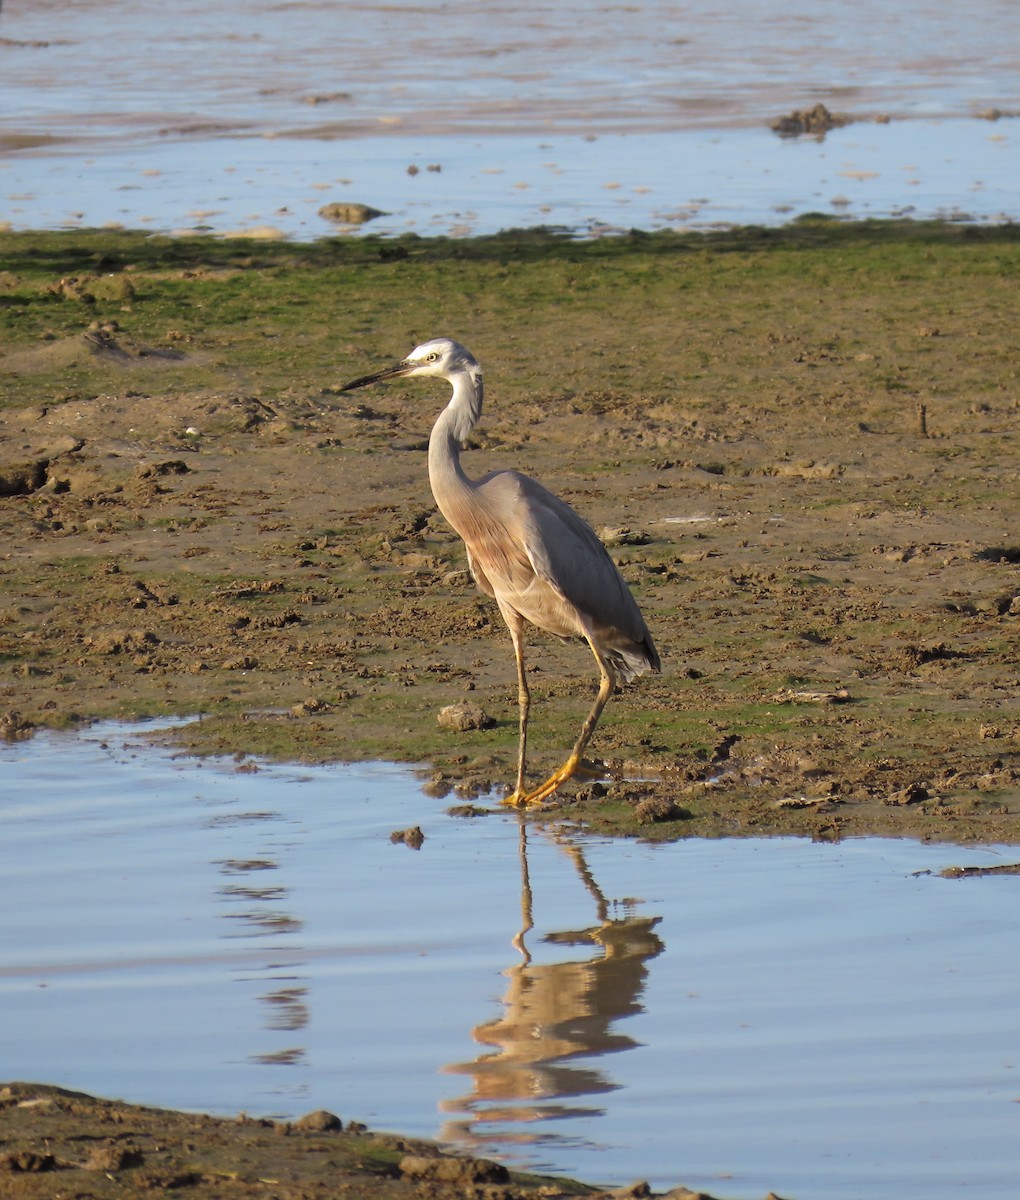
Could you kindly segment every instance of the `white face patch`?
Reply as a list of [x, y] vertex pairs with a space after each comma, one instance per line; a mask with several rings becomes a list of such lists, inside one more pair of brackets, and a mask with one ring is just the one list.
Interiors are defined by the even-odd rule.
[[408, 360], [415, 361], [423, 361], [430, 355], [438, 354], [441, 356], [453, 348], [456, 344], [449, 339], [443, 338], [435, 338], [421, 344], [413, 349], [408, 356]]
[[449, 349], [449, 344], [435, 339], [414, 348], [407, 357], [406, 361], [421, 365], [426, 365], [431, 362], [441, 361]]
[[423, 373], [442, 375], [459, 368], [477, 366], [473, 358], [465, 348], [451, 339], [437, 338], [417, 346], [409, 353], [404, 361], [413, 365]]

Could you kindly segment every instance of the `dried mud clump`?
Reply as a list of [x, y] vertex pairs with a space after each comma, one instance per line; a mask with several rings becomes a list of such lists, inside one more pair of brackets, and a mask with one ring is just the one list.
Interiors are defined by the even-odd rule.
[[311, 1112], [297, 1119], [294, 1123], [294, 1128], [315, 1132], [340, 1132], [343, 1128], [343, 1124], [340, 1118], [327, 1110], [320, 1109]]
[[109, 631], [85, 638], [85, 644], [99, 655], [131, 654], [149, 650], [159, 644], [160, 640], [156, 634], [149, 630], [132, 630]]
[[52, 1154], [40, 1154], [29, 1151], [22, 1151], [0, 1155], [0, 1171], [6, 1171], [15, 1174], [24, 1174], [46, 1172], [58, 1169], [59, 1164]]
[[690, 819], [691, 812], [666, 795], [651, 795], [639, 800], [634, 809], [634, 816], [638, 823], [643, 825]]
[[19, 712], [12, 710], [0, 714], [0, 740], [11, 742], [27, 739], [32, 737], [35, 731], [34, 723], [23, 718]]
[[0, 495], [10, 496], [30, 494], [38, 490], [45, 484], [47, 478], [46, 461], [36, 461], [6, 465], [0, 465]]
[[98, 1146], [92, 1149], [83, 1165], [84, 1169], [105, 1172], [116, 1172], [136, 1168], [144, 1164], [144, 1155], [133, 1147], [111, 1144]]
[[83, 439], [67, 436], [54, 438], [50, 444], [22, 446], [18, 452], [19, 457], [0, 462], [0, 496], [19, 496], [30, 495], [46, 486], [49, 481], [49, 469], [51, 462], [60, 457], [80, 450], [84, 444]]
[[495, 720], [478, 705], [462, 702], [443, 707], [438, 714], [437, 720], [440, 727], [456, 732], [462, 732], [492, 728], [495, 724]]
[[823, 103], [819, 103], [809, 110], [796, 110], [771, 122], [770, 128], [781, 137], [795, 137], [803, 135], [823, 135], [835, 128], [844, 126], [852, 122], [853, 118], [847, 114], [833, 114]]
[[339, 224], [361, 225], [386, 214], [382, 211], [361, 203], [332, 202], [318, 209], [318, 215], [324, 219]]
[[390, 836], [390, 841], [394, 844], [403, 844], [412, 849], [419, 850], [423, 845], [425, 837], [419, 825], [403, 830], [393, 831]]
[[489, 1160], [443, 1156], [406, 1155], [399, 1163], [399, 1171], [407, 1179], [464, 1186], [472, 1186], [480, 1184], [505, 1183], [510, 1179], [507, 1167]]

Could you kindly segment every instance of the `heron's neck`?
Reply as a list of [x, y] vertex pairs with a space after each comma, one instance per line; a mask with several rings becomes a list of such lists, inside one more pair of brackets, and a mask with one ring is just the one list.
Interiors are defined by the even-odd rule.
[[450, 521], [451, 515], [450, 509], [456, 506], [457, 498], [472, 487], [460, 464], [460, 447], [480, 418], [482, 409], [483, 389], [481, 372], [458, 373], [451, 381], [453, 394], [448, 404], [435, 423], [430, 436], [428, 462], [430, 483], [439, 508]]

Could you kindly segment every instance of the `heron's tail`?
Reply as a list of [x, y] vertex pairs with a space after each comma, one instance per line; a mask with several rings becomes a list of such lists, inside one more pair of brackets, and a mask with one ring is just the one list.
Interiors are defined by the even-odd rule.
[[601, 647], [605, 657], [611, 666], [619, 682], [626, 683], [649, 671], [657, 673], [661, 670], [660, 657], [650, 636], [647, 632], [642, 642], [617, 640], [613, 644]]

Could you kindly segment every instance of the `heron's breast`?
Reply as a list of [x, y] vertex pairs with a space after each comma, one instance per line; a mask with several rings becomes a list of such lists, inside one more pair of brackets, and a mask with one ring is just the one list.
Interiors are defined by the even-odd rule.
[[482, 514], [472, 514], [464, 527], [457, 530], [465, 542], [476, 578], [483, 576], [489, 587], [481, 586], [511, 607], [532, 624], [559, 636], [575, 636], [581, 632], [576, 612], [560, 591], [537, 575], [521, 539], [515, 531]]

